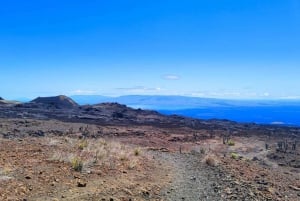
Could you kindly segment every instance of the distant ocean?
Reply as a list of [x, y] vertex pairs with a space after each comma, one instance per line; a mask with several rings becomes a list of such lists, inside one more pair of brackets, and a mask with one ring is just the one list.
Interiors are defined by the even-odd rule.
[[222, 119], [226, 119], [244, 123], [272, 124], [280, 125], [295, 126], [300, 126], [300, 106], [261, 106], [259, 107], [215, 107], [199, 108], [176, 110], [159, 110], [159, 112], [169, 115], [172, 114], [176, 114], [195, 118], [204, 119], [215, 119], [213, 118]]

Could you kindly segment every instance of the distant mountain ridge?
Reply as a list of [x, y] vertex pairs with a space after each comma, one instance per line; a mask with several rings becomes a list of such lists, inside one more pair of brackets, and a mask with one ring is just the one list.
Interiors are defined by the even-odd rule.
[[183, 109], [195, 108], [218, 107], [243, 107], [276, 106], [282, 106], [289, 105], [287, 106], [295, 105], [300, 106], [300, 100], [233, 100], [225, 99], [203, 98], [197, 97], [175, 96], [171, 96], [133, 95], [124, 96], [116, 97], [109, 97], [93, 95], [77, 95], [75, 96], [71, 96], [71, 98], [81, 105], [88, 104], [95, 104], [107, 102], [116, 102], [130, 106], [130, 107], [148, 109], [176, 109], [174, 110]]
[[[52, 111], [58, 109], [61, 111], [61, 116], [65, 116], [64, 111], [72, 110], [81, 112], [78, 118], [84, 118], [89, 119], [91, 114], [95, 119], [95, 115], [101, 115], [105, 114], [109, 116], [118, 117], [131, 117], [128, 119], [135, 119], [134, 117], [138, 115], [141, 120], [144, 114], [149, 117], [155, 113], [143, 112], [141, 110], [154, 110], [167, 115], [182, 115], [188, 117], [199, 119], [226, 119], [246, 123], [248, 122], [264, 124], [300, 125], [300, 101], [287, 101], [275, 100], [271, 101], [267, 100], [227, 100], [203, 98], [199, 98], [176, 96], [126, 96], [116, 97], [94, 96], [73, 96], [70, 98], [66, 96], [56, 96], [54, 97], [39, 97], [27, 103], [23, 103], [14, 101], [0, 100], [0, 105], [4, 106], [15, 105], [16, 108], [23, 108], [40, 110], [43, 114], [44, 111]], [[128, 108], [136, 109], [128, 113]], [[86, 110], [87, 114], [84, 114]]]

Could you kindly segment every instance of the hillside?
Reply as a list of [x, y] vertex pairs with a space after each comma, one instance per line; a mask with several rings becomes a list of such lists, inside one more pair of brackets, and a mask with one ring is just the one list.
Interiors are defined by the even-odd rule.
[[56, 108], [65, 109], [69, 109], [78, 107], [78, 104], [70, 98], [66, 96], [60, 95], [61, 96], [47, 97], [39, 97], [31, 101], [31, 103], [37, 103], [46, 105], [51, 106]]

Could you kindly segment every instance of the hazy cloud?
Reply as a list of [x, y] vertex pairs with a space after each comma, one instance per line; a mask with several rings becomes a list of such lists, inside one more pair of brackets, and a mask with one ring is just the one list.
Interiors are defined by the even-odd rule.
[[169, 80], [179, 80], [180, 78], [180, 76], [172, 74], [169, 74], [161, 76], [164, 78], [162, 79]]
[[70, 94], [81, 95], [92, 95], [97, 93], [97, 91], [91, 90], [84, 90], [78, 89], [76, 90], [71, 92]]
[[279, 99], [283, 99], [294, 100], [300, 100], [300, 96], [282, 96], [280, 97], [279, 98]]
[[117, 88], [115, 89], [126, 93], [153, 93], [161, 92], [159, 91], [163, 90], [159, 87], [151, 88], [153, 87], [138, 86], [134, 86], [136, 87], [129, 87], [121, 88]]
[[271, 95], [267, 92], [265, 92], [264, 91], [263, 96], [268, 97]]

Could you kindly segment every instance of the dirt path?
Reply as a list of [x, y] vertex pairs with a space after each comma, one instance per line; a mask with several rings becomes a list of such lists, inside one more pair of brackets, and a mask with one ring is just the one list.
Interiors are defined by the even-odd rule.
[[163, 190], [162, 195], [165, 200], [176, 201], [189, 200], [187, 201], [200, 200], [218, 201], [222, 200], [219, 187], [216, 181], [216, 173], [211, 169], [205, 165], [201, 162], [201, 158], [194, 155], [188, 154], [166, 153], [154, 153], [158, 159], [159, 158], [165, 162], [168, 162], [172, 166], [173, 172], [172, 170], [173, 181], [167, 189]]
[[158, 159], [169, 165], [171, 169], [170, 173], [173, 178], [165, 190], [164, 188], [161, 193], [163, 200], [170, 201], [218, 201], [233, 200], [255, 201], [267, 200], [253, 194], [249, 186], [236, 180], [233, 175], [229, 175], [222, 170], [222, 167], [216, 166], [217, 167], [212, 167], [202, 162], [204, 155], [199, 155], [187, 154], [171, 153], [153, 152], [152, 154]]

